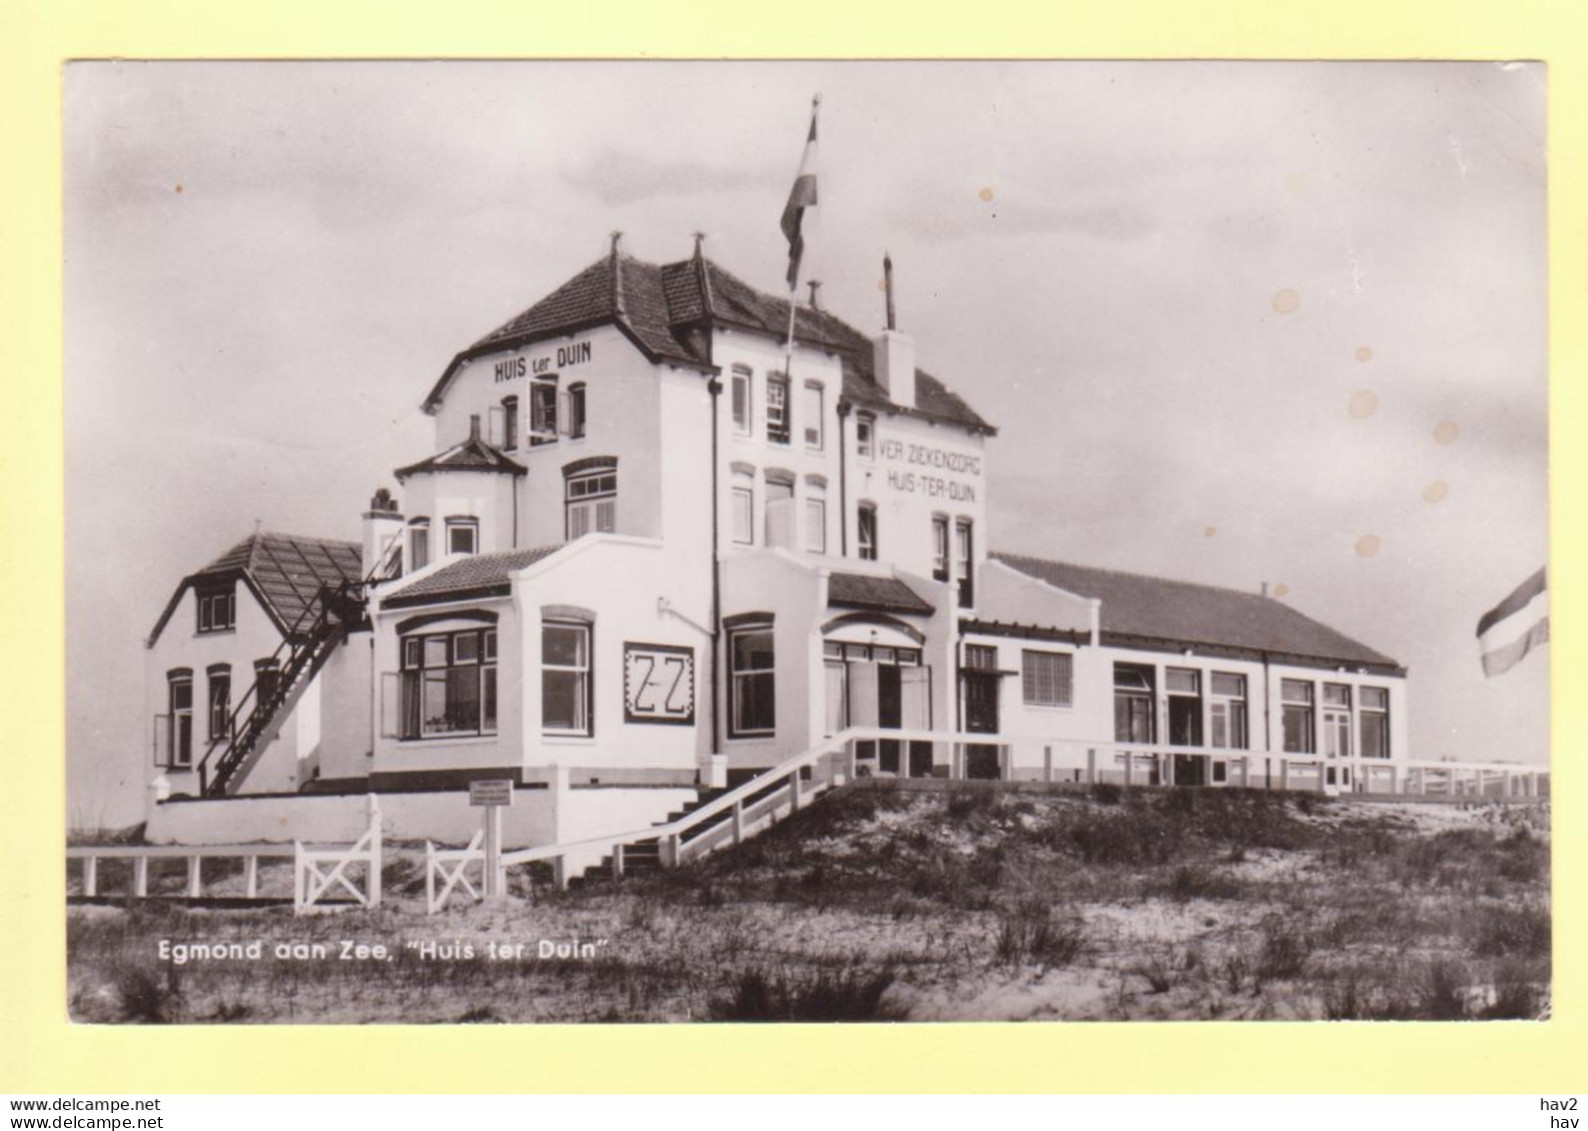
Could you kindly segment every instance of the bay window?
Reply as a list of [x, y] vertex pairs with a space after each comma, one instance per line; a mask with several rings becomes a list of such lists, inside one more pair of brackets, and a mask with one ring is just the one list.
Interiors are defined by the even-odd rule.
[[495, 734], [497, 727], [497, 634], [495, 628], [408, 635], [401, 639], [401, 668], [399, 674], [399, 738], [412, 739]]

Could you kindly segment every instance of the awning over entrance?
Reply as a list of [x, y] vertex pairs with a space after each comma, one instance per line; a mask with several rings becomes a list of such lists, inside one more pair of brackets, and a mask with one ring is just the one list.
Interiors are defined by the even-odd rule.
[[918, 595], [904, 582], [893, 576], [878, 576], [834, 571], [829, 577], [829, 605], [833, 607], [911, 615], [930, 615], [934, 610], [933, 606]]

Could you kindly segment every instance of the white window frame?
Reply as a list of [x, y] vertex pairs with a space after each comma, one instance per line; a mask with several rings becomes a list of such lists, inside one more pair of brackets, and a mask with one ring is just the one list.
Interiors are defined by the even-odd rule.
[[[729, 720], [729, 738], [772, 738], [776, 733], [776, 639], [772, 623], [737, 626], [729, 631], [727, 644], [730, 687]], [[744, 681], [751, 678], [761, 679], [770, 678], [772, 691], [772, 726], [764, 728], [747, 728], [741, 725], [742, 704], [741, 687]], [[771, 667], [741, 669], [736, 666], [736, 642], [740, 637], [764, 634], [771, 639]]]
[[735, 545], [753, 545], [755, 529], [755, 498], [754, 477], [746, 472], [734, 471], [730, 500], [730, 537]]
[[[754, 429], [753, 372], [750, 368], [740, 365], [735, 365], [732, 370], [730, 380], [730, 413], [734, 434], [740, 436], [752, 436]], [[739, 409], [742, 403], [742, 417]]]
[[856, 423], [855, 437], [857, 458], [866, 462], [874, 462], [876, 455], [877, 433], [876, 429], [877, 419], [874, 413], [867, 412], [857, 412], [855, 417]]
[[556, 374], [538, 376], [531, 382], [529, 390], [530, 409], [529, 424], [529, 442], [531, 447], [554, 443], [558, 438], [559, 388]]
[[207, 591], [201, 586], [194, 588], [197, 604], [197, 632], [203, 633], [234, 631], [236, 625], [235, 582], [231, 582], [225, 590], [215, 589]]
[[878, 509], [875, 503], [861, 502], [857, 507], [857, 533], [856, 542], [857, 554], [860, 560], [878, 561], [879, 541], [880, 543]]
[[787, 375], [773, 373], [766, 377], [766, 434], [768, 442], [783, 445], [790, 444], [792, 439], [792, 392], [791, 383]]
[[[542, 681], [542, 733], [549, 736], [566, 737], [590, 737], [594, 735], [593, 684], [593, 627], [588, 621], [566, 620], [544, 620], [542, 624], [542, 655], [541, 659]], [[544, 674], [548, 672], [573, 673], [577, 678], [577, 710], [584, 717], [576, 720], [573, 727], [554, 727], [547, 725], [545, 718], [546, 691]], [[578, 632], [582, 638], [582, 663], [554, 664], [546, 659], [545, 639], [548, 631], [565, 632]]]
[[[167, 762], [173, 769], [190, 769], [193, 765], [194, 678], [191, 672], [167, 676], [168, 693], [167, 705], [170, 716]], [[187, 704], [185, 708], [178, 707], [176, 701], [176, 691], [179, 686], [187, 688]], [[183, 731], [182, 722], [186, 720], [186, 744], [180, 742]]]
[[[446, 518], [444, 527], [445, 537], [445, 550], [447, 555], [456, 554], [476, 555], [480, 553], [480, 534], [478, 518]], [[454, 535], [466, 532], [470, 534], [471, 548], [464, 550], [454, 548]]]
[[826, 524], [826, 506], [825, 489], [808, 485], [804, 508], [805, 522], [804, 534], [806, 552], [825, 556], [827, 539]]
[[[617, 472], [615, 467], [607, 467], [569, 476], [565, 480], [565, 539], [570, 542], [590, 533], [616, 533]], [[575, 515], [581, 515], [584, 527], [579, 533], [575, 532]], [[601, 487], [603, 479], [611, 479], [610, 488]], [[607, 514], [605, 524], [601, 521], [603, 513]], [[592, 483], [594, 487], [583, 487]]]
[[[1021, 692], [1023, 705], [1030, 708], [1045, 709], [1073, 709], [1075, 696], [1074, 654], [1069, 652], [1021, 648]], [[1040, 685], [1041, 676], [1037, 664], [1048, 662], [1054, 663], [1054, 669], [1049, 678], [1052, 686], [1045, 688]]]
[[802, 414], [805, 418], [802, 427], [805, 447], [810, 450], [819, 451], [823, 449], [825, 440], [825, 386], [820, 382], [808, 379], [804, 385], [803, 410]]

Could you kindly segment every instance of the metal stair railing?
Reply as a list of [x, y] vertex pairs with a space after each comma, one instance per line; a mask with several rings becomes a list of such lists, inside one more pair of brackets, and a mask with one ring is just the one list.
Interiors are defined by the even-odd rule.
[[393, 536], [368, 573], [358, 582], [343, 581], [336, 585], [322, 584], [316, 597], [293, 624], [263, 668], [274, 673], [274, 686], [268, 695], [260, 693], [261, 676], [257, 676], [230, 713], [221, 735], [213, 739], [197, 766], [202, 796], [223, 796], [235, 791], [251, 766], [243, 768], [284, 706], [316, 675], [350, 628], [363, 621], [366, 587], [389, 578], [401, 551], [402, 539]]

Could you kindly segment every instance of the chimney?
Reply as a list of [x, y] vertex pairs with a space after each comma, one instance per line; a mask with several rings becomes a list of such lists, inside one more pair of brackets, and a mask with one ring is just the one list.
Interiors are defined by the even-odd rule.
[[401, 538], [404, 527], [404, 516], [395, 500], [387, 489], [383, 487], [377, 490], [370, 501], [369, 508], [362, 516], [362, 569], [366, 575], [377, 565], [396, 540]]
[[897, 330], [894, 310], [891, 257], [884, 256], [884, 279], [887, 302], [887, 327], [874, 342], [874, 372], [876, 383], [897, 406], [914, 409], [916, 401], [916, 346], [912, 337]]

